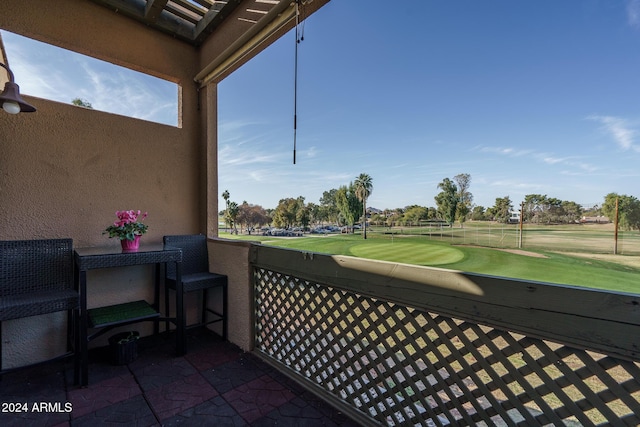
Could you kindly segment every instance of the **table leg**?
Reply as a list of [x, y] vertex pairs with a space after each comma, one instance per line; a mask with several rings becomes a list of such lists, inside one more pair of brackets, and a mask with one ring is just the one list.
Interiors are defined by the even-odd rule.
[[223, 287], [223, 339], [226, 340], [228, 339], [228, 320], [229, 316], [228, 313], [228, 286], [226, 282]]
[[88, 386], [88, 318], [87, 305], [86, 282], [87, 271], [79, 271], [78, 273], [80, 301], [80, 309], [77, 336], [78, 347], [75, 351], [79, 351], [79, 363], [80, 367], [79, 372], [79, 379], [77, 372], [75, 375], [76, 384], [78, 381], [81, 386]]
[[[154, 296], [154, 300], [153, 307], [156, 312], [160, 313], [160, 285], [162, 269], [161, 268], [162, 263], [157, 263], [155, 267], [155, 281]], [[155, 319], [154, 322], [154, 335], [158, 335], [159, 331], [159, 320]]]
[[183, 299], [184, 299], [182, 277], [182, 262], [176, 262], [176, 335], [177, 355], [180, 356], [186, 354], [186, 347], [185, 324], [186, 324]]

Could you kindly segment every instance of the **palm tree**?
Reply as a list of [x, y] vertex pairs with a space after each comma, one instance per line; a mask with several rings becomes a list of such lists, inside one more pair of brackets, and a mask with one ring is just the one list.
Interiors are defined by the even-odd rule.
[[226, 225], [227, 225], [227, 228], [229, 228], [229, 224], [227, 220], [229, 211], [229, 204], [230, 194], [228, 190], [225, 190], [222, 194], [222, 196], [226, 203], [225, 214], [224, 216]]
[[363, 219], [362, 223], [363, 233], [363, 238], [367, 239], [366, 232], [367, 219], [366, 214], [366, 202], [368, 198], [372, 192], [373, 188], [372, 179], [368, 174], [362, 173], [356, 178], [354, 183], [356, 196], [363, 204]]
[[228, 190], [225, 190], [222, 194], [222, 196], [226, 203], [226, 208], [228, 208], [230, 196], [230, 194]]
[[237, 228], [236, 226], [237, 218], [240, 212], [240, 206], [235, 202], [229, 202], [229, 206], [226, 212], [225, 216], [230, 225], [232, 229], [231, 233], [237, 234]]

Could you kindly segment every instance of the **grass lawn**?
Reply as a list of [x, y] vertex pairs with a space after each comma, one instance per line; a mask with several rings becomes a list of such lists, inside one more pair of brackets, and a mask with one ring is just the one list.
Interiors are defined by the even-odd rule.
[[[446, 239], [440, 240], [429, 239], [422, 236], [401, 236], [375, 233], [371, 233], [365, 241], [360, 234], [348, 235], [308, 236], [297, 238], [283, 238], [263, 236], [236, 236], [240, 239], [260, 241], [264, 244], [327, 254], [345, 255], [417, 265], [438, 267], [461, 271], [536, 281], [580, 286], [636, 293], [640, 293], [640, 267], [629, 263], [598, 259], [581, 256], [575, 256], [549, 251], [542, 251], [513, 253], [505, 250], [473, 246], [469, 244], [453, 244]], [[621, 259], [630, 257], [618, 255]], [[220, 237], [230, 237], [223, 233]]]

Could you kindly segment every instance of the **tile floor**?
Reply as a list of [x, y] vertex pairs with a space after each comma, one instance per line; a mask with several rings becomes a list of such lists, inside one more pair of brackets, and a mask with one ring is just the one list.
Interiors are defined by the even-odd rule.
[[127, 365], [116, 366], [110, 360], [107, 348], [93, 350], [90, 354], [89, 386], [84, 388], [73, 385], [73, 366], [70, 361], [47, 364], [5, 375], [0, 382], [0, 426], [9, 426], [265, 426], [357, 426], [352, 421], [279, 373], [252, 354], [246, 353], [205, 329], [195, 329], [188, 332], [188, 354], [182, 357], [174, 357], [174, 341], [163, 336], [142, 338], [138, 343], [138, 358]]

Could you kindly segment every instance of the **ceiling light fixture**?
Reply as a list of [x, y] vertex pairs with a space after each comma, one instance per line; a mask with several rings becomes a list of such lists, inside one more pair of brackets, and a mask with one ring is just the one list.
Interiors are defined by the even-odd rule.
[[20, 112], [35, 112], [37, 109], [22, 99], [19, 92], [19, 87], [15, 82], [13, 73], [7, 65], [0, 63], [0, 66], [8, 71], [9, 80], [5, 85], [3, 92], [0, 95], [0, 103], [5, 111], [10, 114], [16, 114]]

